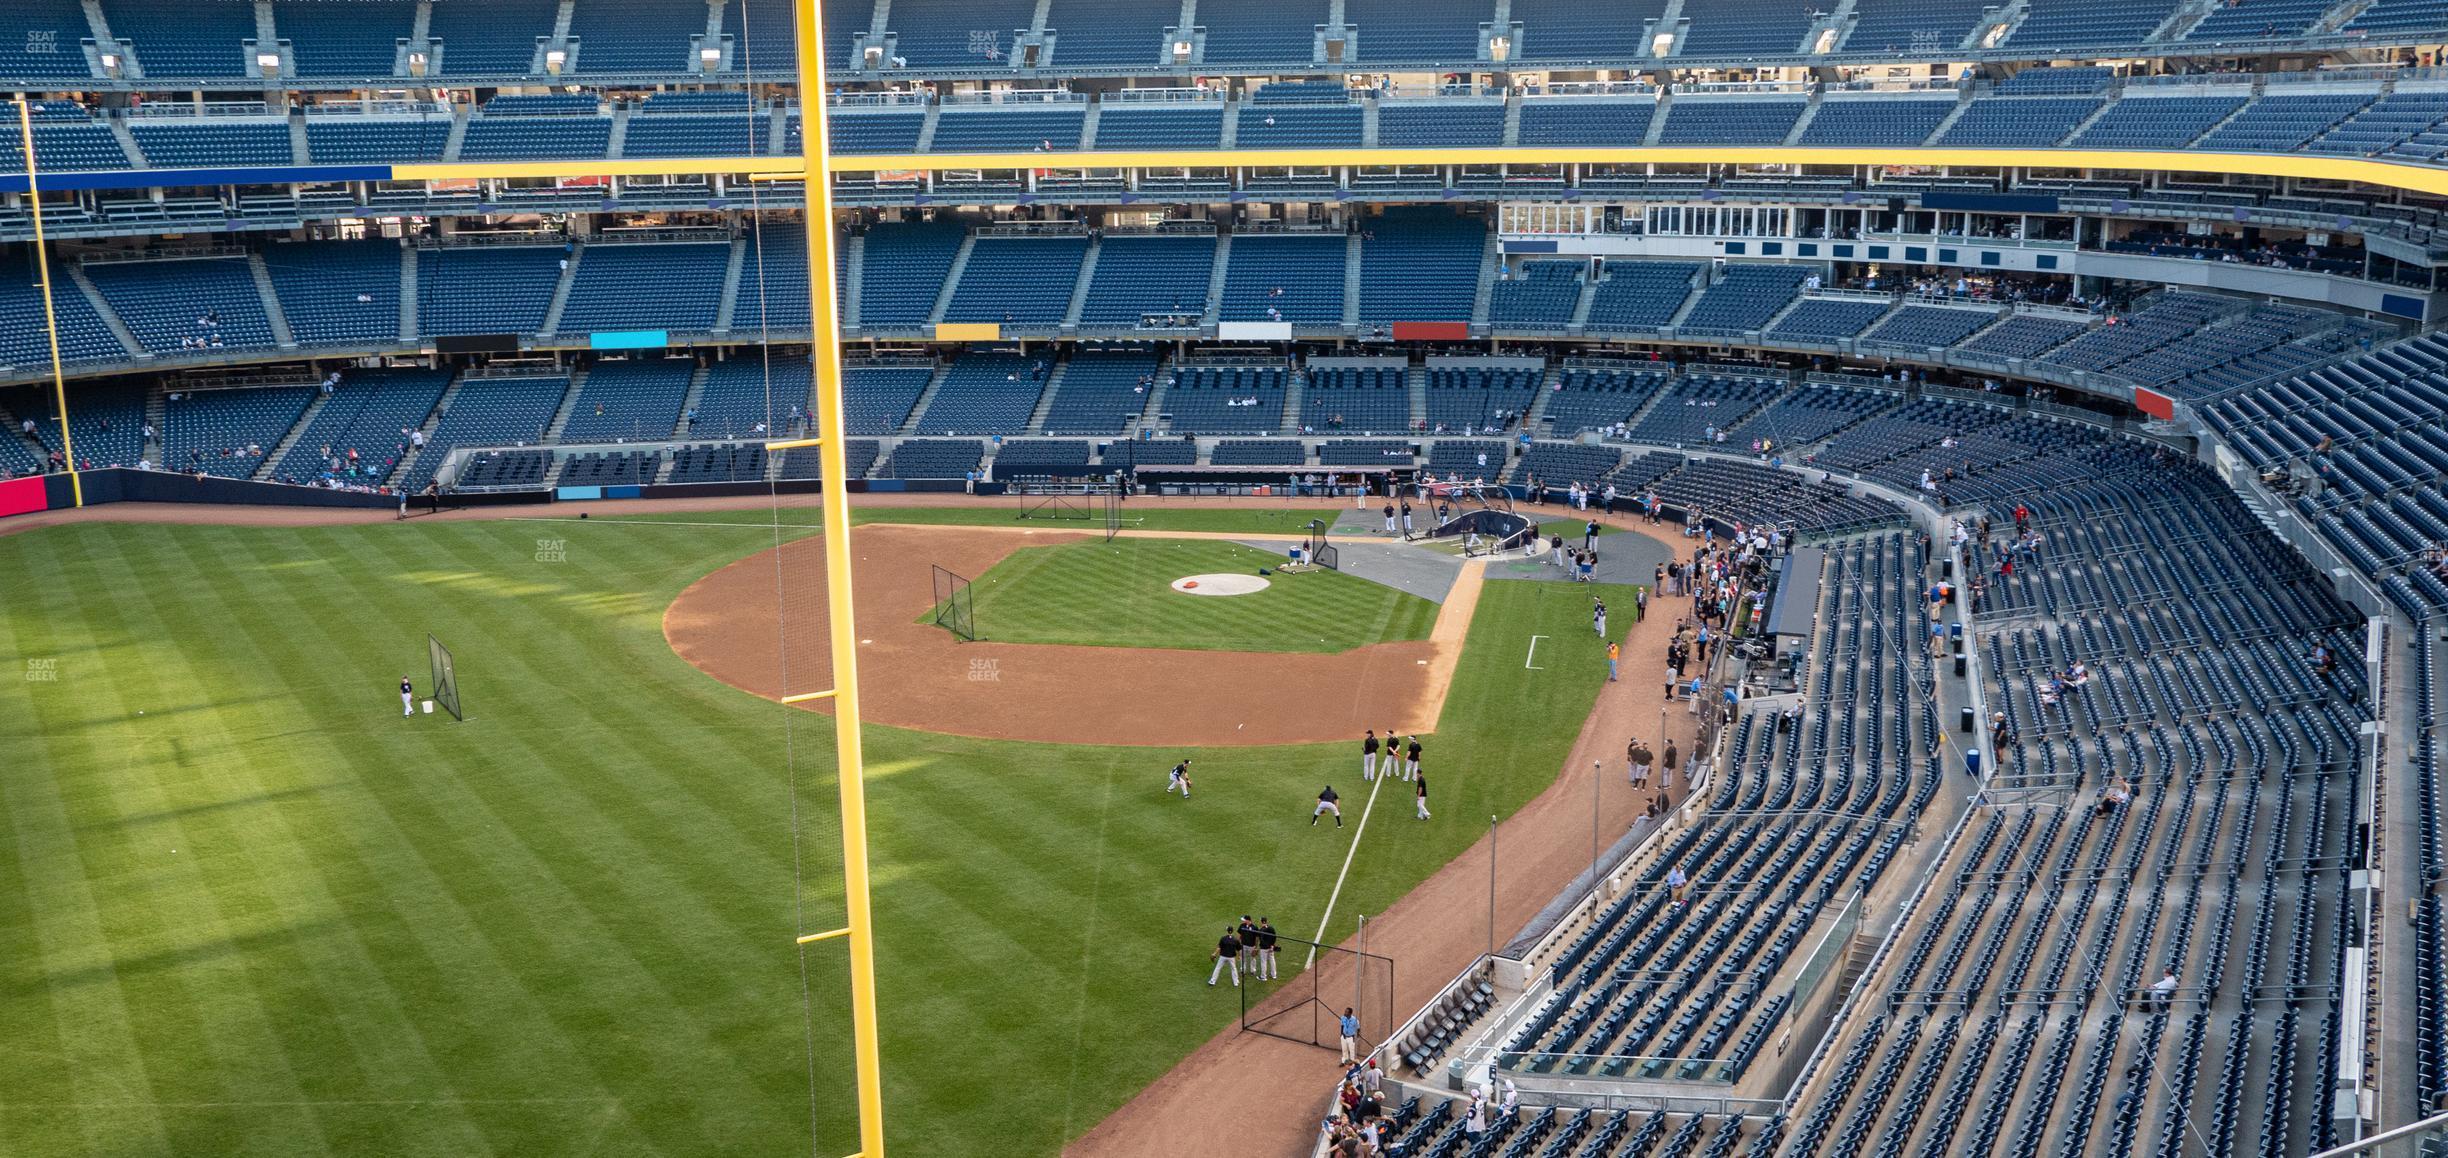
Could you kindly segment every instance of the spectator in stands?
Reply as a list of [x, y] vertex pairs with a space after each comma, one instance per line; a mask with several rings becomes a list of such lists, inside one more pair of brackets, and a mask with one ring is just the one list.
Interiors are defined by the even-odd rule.
[[1671, 903], [1678, 906], [1684, 902], [1688, 879], [1680, 865], [1670, 866], [1664, 881], [1670, 892]]
[[2180, 986], [2175, 969], [2171, 966], [2163, 974], [2162, 978], [2149, 987], [2150, 1007], [2154, 1012], [2163, 1012], [2169, 1008], [2175, 992]]

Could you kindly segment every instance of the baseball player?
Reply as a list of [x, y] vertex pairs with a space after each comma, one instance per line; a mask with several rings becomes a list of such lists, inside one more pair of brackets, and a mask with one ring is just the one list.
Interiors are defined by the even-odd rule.
[[1241, 956], [1245, 969], [1255, 981], [1258, 973], [1260, 933], [1254, 922], [1245, 913], [1235, 931], [1241, 946]]
[[1268, 917], [1261, 915], [1258, 921], [1258, 956], [1255, 968], [1260, 980], [1277, 980], [1277, 934]]
[[1331, 785], [1327, 785], [1318, 796], [1312, 819], [1312, 827], [1316, 825], [1318, 817], [1331, 812], [1335, 818], [1337, 827], [1342, 827], [1343, 823], [1338, 801], [1339, 797]]
[[1432, 819], [1428, 806], [1428, 788], [1424, 772], [1415, 775], [1415, 796], [1416, 818], [1422, 821]]
[[1373, 730], [1368, 731], [1363, 744], [1363, 775], [1364, 783], [1373, 780], [1376, 773], [1380, 743]]
[[1235, 988], [1239, 986], [1240, 969], [1238, 961], [1241, 944], [1236, 927], [1228, 926], [1212, 953], [1213, 964], [1208, 985], [1213, 988], [1220, 976], [1228, 974]]
[[1422, 746], [1417, 736], [1413, 734], [1409, 739], [1406, 752], [1407, 759], [1404, 774], [1406, 779], [1414, 777], [1419, 773]]
[[1606, 620], [1607, 616], [1607, 610], [1603, 600], [1594, 600], [1593, 619], [1596, 634], [1603, 640], [1607, 634]]
[[1634, 788], [1644, 787], [1649, 775], [1653, 758], [1653, 752], [1636, 738], [1631, 743], [1628, 754], [1630, 765], [1630, 783]]
[[1388, 501], [1382, 511], [1385, 523], [1384, 532], [1389, 535], [1395, 534], [1397, 530], [1397, 510], [1395, 505], [1392, 501]]
[[1679, 762], [1679, 753], [1675, 742], [1671, 738], [1663, 751], [1660, 776], [1660, 786], [1662, 791], [1671, 793]]
[[1186, 758], [1170, 770], [1167, 790], [1167, 795], [1178, 789], [1186, 801], [1190, 797], [1191, 779], [1189, 771], [1191, 760]]
[[1400, 515], [1403, 537], [1407, 540], [1413, 537], [1414, 526], [1413, 521], [1413, 510], [1410, 502], [1406, 500], [1400, 504]]
[[403, 703], [403, 717], [413, 717], [413, 686], [411, 680], [404, 675], [399, 686]]

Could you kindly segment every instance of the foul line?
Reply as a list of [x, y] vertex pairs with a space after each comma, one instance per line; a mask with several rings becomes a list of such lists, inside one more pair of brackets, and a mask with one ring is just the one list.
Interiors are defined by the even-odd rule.
[[1303, 966], [1304, 971], [1313, 965], [1319, 944], [1323, 941], [1334, 908], [1352, 863], [1379, 790], [1390, 775], [1381, 774], [1373, 779], [1372, 788], [1350, 846], [1324, 912], [1316, 935], [1313, 939]]
[[1525, 668], [1529, 670], [1545, 670], [1534, 665], [1530, 661], [1535, 655], [1536, 645], [1538, 641], [1547, 637], [1543, 635], [1532, 635], [1530, 639], [1530, 644], [1528, 652], [1525, 657]]

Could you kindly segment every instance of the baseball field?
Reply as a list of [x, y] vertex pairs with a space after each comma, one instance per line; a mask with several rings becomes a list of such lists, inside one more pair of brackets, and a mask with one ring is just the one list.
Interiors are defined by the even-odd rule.
[[[842, 919], [829, 716], [764, 699], [679, 637], [684, 595], [724, 576], [764, 575], [763, 601], [729, 606], [771, 635], [774, 611], [821, 605], [787, 565], [817, 531], [812, 508], [778, 531], [764, 512], [559, 522], [475, 521], [313, 527], [75, 524], [0, 537], [0, 654], [10, 666], [0, 684], [0, 995], [0, 1154], [150, 1155], [848, 1153], [855, 1148], [839, 948], [791, 941]], [[1335, 895], [1328, 941], [1350, 935], [1350, 914], [1380, 911], [1554, 779], [1605, 675], [1588, 638], [1588, 587], [1492, 581], [1480, 589], [1428, 742], [1437, 819], [1416, 822], [1401, 785], [1385, 793], [1342, 875], [1366, 800], [1353, 742], [1239, 744], [1218, 728], [1153, 729], [1099, 702], [1143, 699], [1184, 720], [1231, 712], [1234, 684], [1203, 679], [1071, 689], [1052, 743], [995, 738], [960, 720], [896, 717], [872, 690], [867, 748], [888, 1118], [900, 1154], [1052, 1155], [1237, 1016], [1232, 992], [1203, 985], [1216, 932], [1247, 911], [1308, 937]], [[1005, 679], [1024, 698], [1032, 656], [1121, 663], [1145, 648], [1264, 653], [1261, 664], [1428, 648], [1436, 605], [1347, 575], [1285, 577], [1265, 598], [1199, 600], [1148, 586], [1196, 570], [1244, 569], [1259, 552], [1211, 539], [1014, 543], [1009, 510], [900, 511], [873, 542], [992, 561], [979, 569], [979, 617], [999, 663], [909, 676], [923, 707], [929, 679], [990, 701]], [[426, 690], [426, 633], [453, 647], [467, 720], [399, 712], [400, 677]], [[861, 604], [872, 678], [903, 662], [887, 632], [923, 632], [924, 588]], [[1290, 531], [1309, 512], [1152, 511], [1142, 529], [1231, 535]], [[1308, 803], [1326, 782], [1343, 791], [1350, 827], [1310, 826]], [[1187, 756], [1199, 771], [1192, 800], [1164, 794], [1165, 768]], [[1371, 702], [1355, 719], [1408, 710]]]

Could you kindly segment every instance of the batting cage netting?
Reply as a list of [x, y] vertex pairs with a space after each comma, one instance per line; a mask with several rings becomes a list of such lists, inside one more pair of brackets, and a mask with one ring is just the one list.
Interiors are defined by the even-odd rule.
[[1347, 1009], [1360, 1021], [1356, 1053], [1365, 1053], [1385, 1041], [1399, 1026], [1395, 1018], [1394, 963], [1391, 958], [1279, 934], [1280, 980], [1260, 980], [1261, 968], [1245, 954], [1240, 966], [1241, 1029], [1332, 1050], [1340, 1048], [1340, 1019]]
[[964, 641], [975, 641], [978, 637], [975, 625], [970, 580], [940, 566], [933, 566], [932, 571], [935, 605], [934, 624], [945, 628]]
[[453, 657], [449, 649], [429, 633], [428, 638], [431, 675], [431, 698], [457, 720], [465, 722], [456, 681]]

